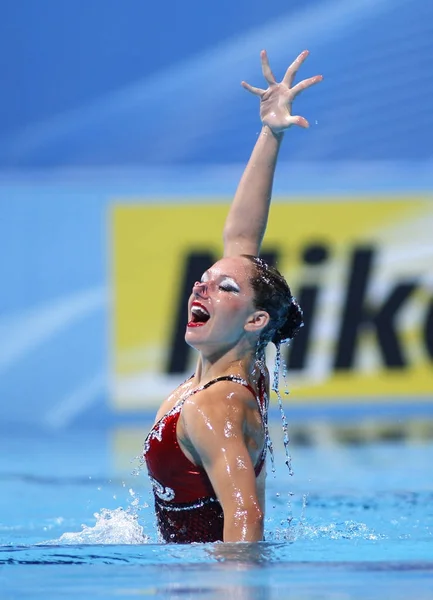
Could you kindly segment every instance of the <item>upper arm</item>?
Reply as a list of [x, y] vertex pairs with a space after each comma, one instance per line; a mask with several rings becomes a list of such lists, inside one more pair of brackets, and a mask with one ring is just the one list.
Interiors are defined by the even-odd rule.
[[258, 243], [246, 238], [239, 238], [230, 240], [225, 237], [224, 240], [224, 257], [229, 257], [238, 256], [244, 254], [255, 256], [259, 256], [260, 248], [261, 244]]
[[187, 436], [208, 475], [215, 492], [223, 508], [224, 515], [235, 515], [241, 511], [261, 511], [254, 468], [245, 440], [244, 429], [245, 412], [241, 395], [250, 393], [242, 387], [238, 392], [233, 392], [233, 383], [230, 388], [231, 398], [227, 400], [226, 393], [220, 388], [230, 387], [220, 384], [219, 393], [215, 393], [216, 388], [205, 390], [196, 395], [193, 401], [186, 403], [183, 409], [183, 422]]

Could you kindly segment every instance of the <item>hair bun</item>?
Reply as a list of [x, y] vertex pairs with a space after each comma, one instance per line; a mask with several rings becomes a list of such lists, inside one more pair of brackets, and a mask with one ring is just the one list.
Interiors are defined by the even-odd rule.
[[276, 345], [293, 339], [304, 324], [303, 317], [303, 312], [296, 299], [292, 297], [292, 300], [289, 307], [286, 319], [282, 326], [276, 331], [271, 341]]

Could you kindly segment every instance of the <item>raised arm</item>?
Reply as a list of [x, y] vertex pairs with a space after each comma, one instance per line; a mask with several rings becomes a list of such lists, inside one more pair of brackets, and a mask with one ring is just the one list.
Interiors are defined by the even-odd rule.
[[274, 176], [279, 150], [285, 130], [294, 124], [307, 129], [309, 125], [305, 118], [291, 115], [291, 108], [293, 100], [300, 92], [322, 80], [320, 75], [302, 81], [292, 87], [294, 78], [300, 66], [308, 56], [308, 51], [303, 51], [288, 68], [282, 81], [278, 84], [270, 68], [266, 52], [262, 50], [261, 55], [263, 75], [269, 87], [265, 90], [242, 82], [243, 87], [260, 98], [260, 116], [262, 123], [262, 129], [240, 181], [226, 220], [224, 231], [224, 256], [233, 256], [241, 254], [258, 255], [267, 223]]

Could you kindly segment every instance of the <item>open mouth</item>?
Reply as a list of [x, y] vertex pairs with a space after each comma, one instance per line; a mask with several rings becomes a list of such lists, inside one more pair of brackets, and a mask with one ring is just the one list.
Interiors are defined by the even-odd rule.
[[197, 302], [193, 302], [191, 309], [191, 318], [188, 323], [188, 327], [197, 327], [205, 325], [210, 318], [210, 314], [204, 306]]

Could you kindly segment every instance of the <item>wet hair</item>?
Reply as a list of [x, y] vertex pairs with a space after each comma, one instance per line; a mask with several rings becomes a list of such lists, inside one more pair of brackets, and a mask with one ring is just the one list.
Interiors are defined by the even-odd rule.
[[254, 301], [256, 309], [266, 311], [270, 317], [270, 321], [262, 333], [259, 344], [263, 347], [272, 341], [277, 347], [282, 343], [293, 339], [303, 325], [303, 311], [292, 294], [290, 288], [282, 274], [274, 267], [268, 264], [260, 257], [244, 254], [243, 257], [248, 259], [253, 264], [253, 273], [249, 280], [255, 295]]

